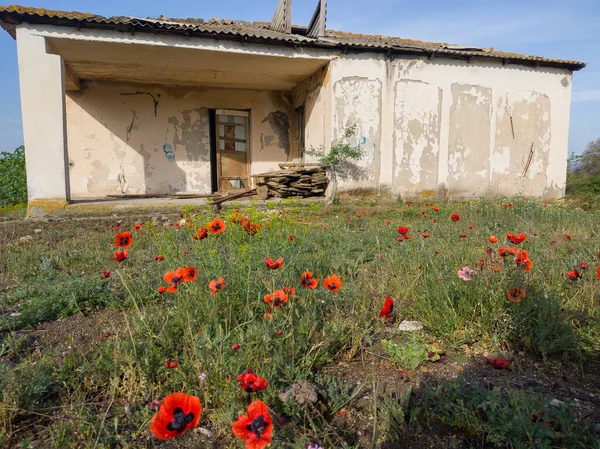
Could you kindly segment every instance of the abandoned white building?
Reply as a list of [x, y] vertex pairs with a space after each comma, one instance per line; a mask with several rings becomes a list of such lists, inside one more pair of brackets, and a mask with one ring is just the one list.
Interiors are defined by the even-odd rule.
[[586, 65], [579, 62], [533, 57], [487, 49], [326, 30], [325, 23], [325, 0], [320, 0], [309, 27], [291, 26], [291, 0], [281, 0], [271, 23], [251, 23], [226, 20], [114, 17], [13, 6], [0, 7], [0, 24], [17, 42], [30, 213], [43, 213], [77, 200], [105, 198], [110, 194], [207, 193], [252, 186], [254, 174], [278, 169], [278, 163], [303, 161], [302, 148], [329, 146], [351, 125], [357, 126], [356, 142], [365, 151], [356, 175], [341, 181], [341, 190], [365, 190], [413, 198], [471, 198], [487, 194], [516, 195], [549, 198], [563, 196], [565, 185], [572, 74]]

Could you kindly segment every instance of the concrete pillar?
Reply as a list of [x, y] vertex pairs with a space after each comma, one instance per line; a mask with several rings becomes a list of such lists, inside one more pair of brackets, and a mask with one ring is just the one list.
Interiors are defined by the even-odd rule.
[[16, 32], [21, 100], [27, 175], [28, 199], [28, 216], [38, 216], [64, 208], [69, 198], [68, 179], [68, 163], [66, 147], [66, 125], [64, 79], [64, 64], [60, 56], [47, 54], [45, 39], [37, 34], [34, 30], [26, 26], [19, 26]]

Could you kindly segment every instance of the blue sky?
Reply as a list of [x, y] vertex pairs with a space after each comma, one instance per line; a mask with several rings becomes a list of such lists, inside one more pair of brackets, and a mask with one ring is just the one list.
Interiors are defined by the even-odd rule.
[[[417, 1], [393, 0], [328, 0], [328, 28], [359, 33], [381, 34], [421, 40], [490, 47], [500, 50], [587, 62], [589, 66], [574, 75], [569, 146], [569, 152], [581, 153], [587, 142], [600, 137], [600, 0], [425, 0]], [[165, 3], [143, 0], [89, 0], [84, 2], [69, 0], [23, 0], [23, 5], [70, 11], [75, 10], [108, 16], [115, 15], [146, 17], [201, 17], [205, 19], [216, 17], [252, 21], [269, 21], [279, 0], [183, 0]], [[23, 143], [20, 106], [16, 46], [14, 40], [0, 29], [0, 81], [2, 88], [0, 108], [0, 151], [12, 150]], [[317, 0], [293, 0], [293, 20], [295, 24], [307, 25]]]

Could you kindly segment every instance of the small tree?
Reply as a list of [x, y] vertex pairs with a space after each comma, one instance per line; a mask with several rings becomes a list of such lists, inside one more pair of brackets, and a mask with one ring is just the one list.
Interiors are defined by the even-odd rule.
[[317, 148], [311, 147], [302, 151], [306, 154], [315, 157], [320, 164], [329, 167], [330, 178], [332, 186], [331, 197], [334, 200], [337, 190], [337, 183], [338, 177], [345, 177], [352, 168], [357, 169], [352, 162], [360, 160], [363, 157], [364, 153], [360, 145], [355, 145], [351, 142], [356, 134], [357, 128], [356, 123], [345, 130], [342, 137], [332, 143], [331, 147], [328, 151], [322, 146]]
[[27, 202], [27, 191], [26, 174], [24, 146], [20, 146], [13, 152], [4, 152], [0, 153], [0, 207]]
[[596, 176], [600, 175], [600, 138], [595, 140], [588, 143], [582, 154], [578, 159], [578, 168], [582, 174], [589, 176]]

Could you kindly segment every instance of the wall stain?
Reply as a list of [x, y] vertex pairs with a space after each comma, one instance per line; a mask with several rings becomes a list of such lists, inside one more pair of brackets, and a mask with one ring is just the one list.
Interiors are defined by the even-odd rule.
[[[119, 94], [123, 96], [142, 95], [148, 95], [152, 98], [154, 107], [154, 116], [157, 117], [157, 111], [159, 103], [157, 99], [154, 95], [149, 92], [145, 92], [138, 91], [134, 92], [121, 93]], [[158, 97], [160, 97], [160, 94], [157, 94]]]
[[174, 152], [178, 150], [178, 145], [183, 146], [187, 152], [187, 161], [210, 161], [209, 118], [208, 109], [204, 107], [181, 111], [182, 117], [182, 122], [175, 116], [169, 117], [168, 122], [174, 127], [173, 147]]
[[[273, 131], [279, 138], [278, 146], [284, 150], [287, 159], [289, 160], [290, 148], [290, 139], [289, 135], [290, 129], [290, 122], [288, 114], [282, 111], [277, 110], [269, 113], [262, 121], [262, 123], [269, 122], [270, 125]], [[265, 144], [268, 138], [273, 136], [265, 136]], [[269, 146], [270, 142], [266, 144]]]
[[167, 159], [172, 162], [175, 161], [175, 155], [172, 146], [169, 144], [167, 143], [163, 145], [163, 152], [164, 152]]

